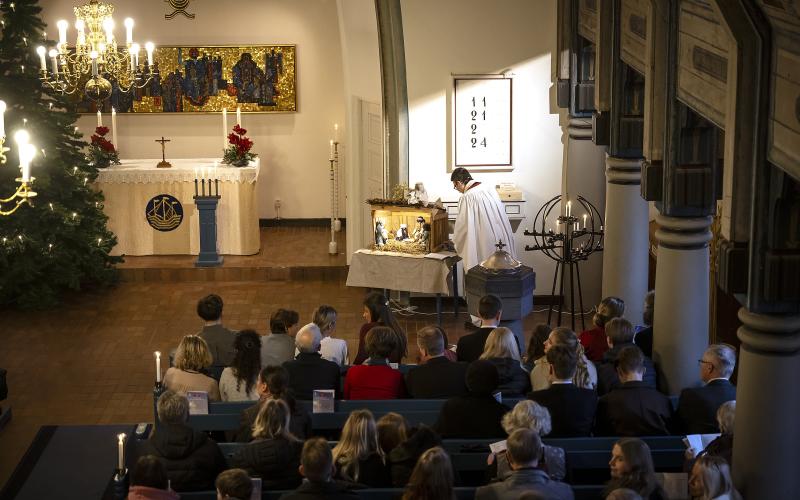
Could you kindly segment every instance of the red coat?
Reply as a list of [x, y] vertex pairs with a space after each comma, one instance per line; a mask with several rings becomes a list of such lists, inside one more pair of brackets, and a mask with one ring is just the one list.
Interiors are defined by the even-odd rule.
[[595, 326], [594, 328], [582, 332], [579, 337], [580, 343], [583, 345], [586, 357], [591, 361], [596, 363], [602, 361], [604, 353], [609, 349], [605, 332], [603, 327]]
[[373, 400], [396, 399], [405, 397], [406, 393], [403, 375], [400, 371], [394, 369], [387, 365], [356, 365], [350, 367], [347, 372], [344, 383], [344, 399], [351, 400]]

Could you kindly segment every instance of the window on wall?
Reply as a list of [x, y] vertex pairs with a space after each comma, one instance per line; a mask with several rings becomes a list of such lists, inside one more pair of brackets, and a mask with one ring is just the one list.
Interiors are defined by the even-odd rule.
[[453, 166], [475, 169], [510, 169], [512, 165], [512, 80], [498, 75], [455, 77], [453, 92]]

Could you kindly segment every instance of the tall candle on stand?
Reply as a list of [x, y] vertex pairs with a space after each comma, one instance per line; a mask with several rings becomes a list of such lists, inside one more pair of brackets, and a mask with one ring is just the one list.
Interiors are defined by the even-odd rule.
[[198, 186], [198, 169], [196, 166], [194, 169], [194, 182], [195, 192], [195, 196], [197, 196], [199, 195]]
[[227, 108], [223, 108], [222, 115], [223, 138], [223, 151], [228, 148], [227, 147], [227, 136], [228, 132], [227, 119]]
[[101, 127], [102, 125], [101, 111], [99, 109], [97, 112], [97, 127]]
[[160, 351], [154, 351], [156, 366], [156, 382], [159, 383], [161, 382], [161, 361], [160, 359], [161, 355]]
[[339, 142], [338, 133], [338, 124], [334, 124], [334, 142], [338, 143]]
[[333, 160], [334, 156], [334, 141], [332, 140], [330, 140], [329, 144], [330, 148], [329, 157], [330, 160]]
[[118, 467], [117, 467], [119, 471], [124, 471], [124, 451], [126, 435], [125, 433], [122, 433], [117, 436], [118, 438]]
[[112, 111], [111, 115], [112, 119], [112, 141], [116, 149], [118, 150], [117, 135], [117, 129], [116, 112], [114, 108], [112, 106]]
[[240, 128], [242, 123], [241, 118], [241, 109], [238, 105], [236, 111], [236, 116], [237, 124]]

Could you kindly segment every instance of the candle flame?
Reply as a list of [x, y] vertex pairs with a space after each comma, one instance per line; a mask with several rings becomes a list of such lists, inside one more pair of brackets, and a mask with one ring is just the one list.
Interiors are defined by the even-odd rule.
[[161, 353], [160, 351], [155, 351], [154, 354], [156, 358], [156, 359], [160, 359]]
[[123, 444], [125, 441], [126, 437], [127, 437], [125, 433], [120, 433], [122, 434], [118, 434], [117, 437], [119, 441], [120, 444]]

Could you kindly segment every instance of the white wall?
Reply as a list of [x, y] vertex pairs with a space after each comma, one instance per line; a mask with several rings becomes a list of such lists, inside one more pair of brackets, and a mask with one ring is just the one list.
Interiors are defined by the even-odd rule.
[[[255, 142], [254, 150], [261, 158], [262, 171], [259, 183], [259, 217], [266, 218], [275, 217], [274, 202], [277, 197], [282, 201], [281, 215], [285, 218], [329, 217], [328, 143], [334, 123], [343, 123], [345, 116], [342, 64], [336, 0], [240, 0], [235, 2], [192, 1], [187, 10], [197, 15], [193, 21], [179, 15], [170, 21], [163, 18], [171, 10], [166, 2], [118, 0], [114, 2], [118, 37], [124, 37], [123, 18], [135, 18], [134, 39], [141, 42], [151, 40], [158, 45], [196, 44], [237, 45], [282, 43], [297, 45], [297, 98], [298, 112], [285, 114], [244, 114], [243, 125]], [[163, 135], [172, 139], [167, 148], [168, 156], [175, 158], [220, 156], [221, 115], [186, 114], [162, 115], [118, 115], [119, 147], [123, 158], [158, 158], [162, 150], [154, 139]], [[57, 35], [56, 21], [63, 18], [74, 24], [73, 6], [79, 3], [72, 0], [42, 0], [43, 15], [51, 39]], [[82, 117], [78, 124], [81, 130], [92, 131], [95, 117]], [[71, 27], [68, 40], [74, 40], [75, 32]]]
[[532, 244], [532, 238], [523, 236], [523, 228], [531, 226], [536, 212], [545, 201], [561, 192], [563, 149], [558, 110], [552, 105], [554, 68], [552, 57], [556, 50], [556, 0], [498, 0], [491, 2], [476, 0], [402, 0], [410, 117], [410, 183], [423, 182], [432, 198], [440, 197], [445, 201], [456, 200], [458, 196], [449, 180], [451, 167], [448, 163], [449, 98], [452, 87], [452, 74], [496, 73], [507, 70], [513, 73], [513, 172], [474, 173], [477, 180], [492, 183], [513, 182], [522, 188], [526, 201], [526, 219], [515, 234], [517, 253], [526, 264], [533, 266], [537, 274], [537, 294], [549, 294], [554, 264], [539, 252], [524, 252], [524, 244]]

